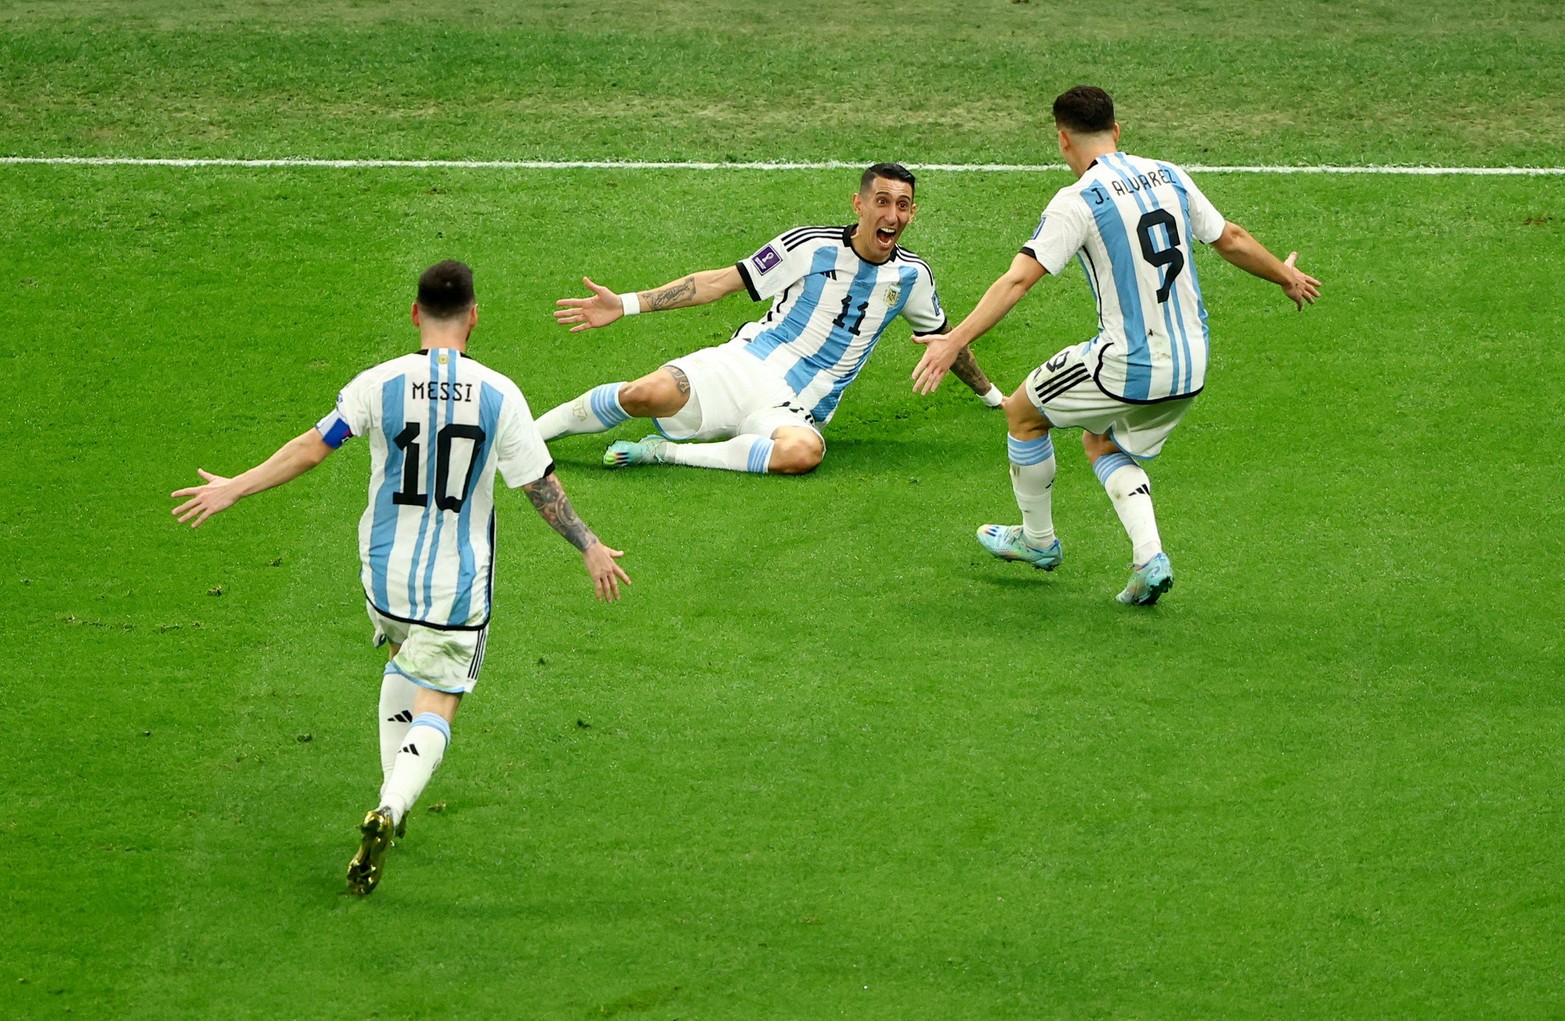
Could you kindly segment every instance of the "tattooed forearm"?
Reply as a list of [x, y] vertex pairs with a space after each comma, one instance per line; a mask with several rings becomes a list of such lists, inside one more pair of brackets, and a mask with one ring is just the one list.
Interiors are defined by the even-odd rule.
[[673, 365], [669, 365], [664, 368], [674, 379], [679, 393], [688, 397], [691, 391], [691, 385], [685, 372], [678, 367]]
[[645, 307], [649, 310], [659, 310], [677, 307], [687, 303], [696, 296], [695, 276], [691, 275], [657, 290], [646, 292]]
[[539, 480], [522, 487], [541, 517], [557, 532], [579, 549], [585, 551], [597, 538], [594, 534], [577, 515], [556, 476], [551, 472]]
[[970, 348], [964, 346], [960, 350], [952, 367], [952, 372], [978, 395], [986, 394], [991, 388], [991, 382], [979, 366]]

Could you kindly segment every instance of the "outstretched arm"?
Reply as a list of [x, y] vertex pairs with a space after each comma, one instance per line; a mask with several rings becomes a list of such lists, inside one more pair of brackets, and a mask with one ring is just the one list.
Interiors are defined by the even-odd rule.
[[[949, 370], [971, 389], [990, 407], [999, 407], [1003, 402], [1004, 396], [990, 380], [979, 365], [969, 346], [963, 346], [957, 353]], [[950, 328], [948, 323], [944, 329], [935, 334], [915, 335], [914, 340], [920, 343], [927, 344], [930, 340], [950, 334]]]
[[926, 395], [936, 389], [947, 371], [953, 368], [960, 352], [998, 323], [1047, 272], [1039, 262], [1029, 254], [1021, 253], [1014, 258], [1011, 267], [989, 287], [977, 306], [956, 328], [942, 337], [924, 340], [926, 351], [912, 374], [915, 392]]
[[205, 481], [203, 485], [176, 490], [171, 495], [174, 499], [188, 498], [170, 512], [182, 523], [189, 521], [192, 528], [198, 527], [210, 516], [226, 509], [245, 497], [289, 482], [321, 463], [334, 449], [325, 442], [319, 432], [313, 427], [280, 448], [264, 462], [231, 479], [197, 469]]
[[1232, 222], [1226, 222], [1222, 235], [1212, 244], [1217, 252], [1227, 261], [1251, 274], [1280, 285], [1285, 294], [1301, 311], [1306, 303], [1313, 304], [1319, 296], [1321, 282], [1296, 268], [1297, 252], [1293, 252], [1284, 260], [1279, 260], [1244, 228]]
[[576, 513], [555, 474], [551, 471], [542, 478], [521, 487], [545, 521], [583, 554], [584, 564], [593, 581], [599, 600], [614, 601], [619, 598], [619, 582], [630, 583], [629, 577], [615, 561], [623, 555], [623, 551], [611, 549], [601, 542]]
[[[693, 273], [651, 290], [636, 292], [637, 311], [647, 312], [701, 305], [717, 300], [744, 288], [743, 278], [736, 266]], [[559, 299], [554, 315], [559, 324], [571, 324], [571, 332], [606, 326], [626, 314], [624, 298], [609, 289], [584, 276], [583, 283], [593, 292], [591, 297]]]

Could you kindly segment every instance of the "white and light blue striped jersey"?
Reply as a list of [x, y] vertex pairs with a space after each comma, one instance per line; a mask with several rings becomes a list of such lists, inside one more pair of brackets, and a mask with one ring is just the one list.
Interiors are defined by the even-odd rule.
[[1178, 166], [1118, 152], [1099, 157], [1078, 181], [1060, 190], [1048, 205], [1033, 236], [1021, 249], [1056, 276], [1074, 255], [1080, 259], [1097, 303], [1100, 333], [1090, 344], [1087, 359], [1099, 388], [1112, 397], [1133, 403], [1149, 403], [1196, 394], [1203, 388], [1208, 358], [1208, 330], [1190, 240], [1212, 243], [1221, 236], [1226, 221]]
[[489, 621], [494, 530], [494, 479], [497, 468], [510, 488], [540, 480], [554, 467], [520, 389], [509, 378], [452, 349], [429, 349], [385, 362], [361, 373], [339, 393], [336, 408], [316, 425], [328, 445], [338, 446], [352, 435], [370, 439], [372, 467], [367, 506], [359, 526], [362, 583], [369, 601], [385, 616], [442, 629], [479, 629]]
[[819, 424], [825, 424], [834, 413], [845, 388], [857, 376], [889, 323], [901, 314], [917, 334], [937, 333], [948, 326], [928, 264], [898, 245], [883, 264], [867, 263], [852, 247], [853, 224], [846, 227], [802, 227], [783, 233], [737, 264], [752, 300], [772, 299], [772, 307], [762, 320], [746, 325], [736, 335], [745, 350], [776, 371]]

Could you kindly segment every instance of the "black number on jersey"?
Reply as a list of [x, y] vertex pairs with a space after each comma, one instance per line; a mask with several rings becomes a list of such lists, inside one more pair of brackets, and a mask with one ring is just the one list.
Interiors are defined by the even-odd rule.
[[[869, 305], [868, 299], [862, 302], [853, 310], [851, 304], [852, 294], [844, 294], [841, 312], [832, 322], [835, 327], [845, 329], [850, 333], [857, 337]], [[857, 315], [852, 324], [848, 325], [847, 320], [850, 310], [855, 311]]]
[[[1176, 279], [1184, 267], [1186, 260], [1180, 248], [1181, 241], [1174, 216], [1165, 209], [1155, 209], [1143, 215], [1137, 225], [1137, 231], [1143, 256], [1147, 262], [1155, 267], [1167, 267], [1166, 273], [1157, 292], [1157, 301], [1162, 304], [1166, 302]], [[1155, 227], [1164, 227], [1168, 248], [1157, 249], [1153, 234]]]
[[[437, 434], [436, 465], [436, 507], [442, 510], [459, 511], [465, 502], [478, 461], [477, 452], [487, 436], [478, 425], [452, 423], [441, 428]], [[428, 494], [418, 491], [421, 480], [421, 446], [418, 441], [422, 428], [420, 423], [409, 422], [394, 440], [395, 445], [405, 452], [401, 485], [392, 495], [393, 504], [427, 506]], [[459, 493], [453, 496], [448, 490], [453, 448], [458, 439], [471, 442], [465, 475]]]
[[422, 427], [419, 423], [409, 422], [394, 440], [395, 445], [405, 453], [400, 491], [392, 493], [393, 504], [423, 506], [427, 505], [427, 496], [417, 491], [420, 479], [421, 448], [417, 442]]

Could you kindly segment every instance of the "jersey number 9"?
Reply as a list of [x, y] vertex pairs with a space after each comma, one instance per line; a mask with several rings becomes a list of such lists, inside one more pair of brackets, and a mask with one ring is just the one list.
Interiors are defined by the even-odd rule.
[[[1185, 257], [1179, 247], [1181, 240], [1174, 216], [1165, 209], [1154, 209], [1144, 214], [1136, 226], [1143, 258], [1154, 267], [1166, 267], [1166, 273], [1155, 296], [1160, 304], [1166, 302], [1176, 279], [1185, 266]], [[1167, 247], [1161, 249], [1155, 248], [1154, 231], [1157, 226], [1164, 228]]]

